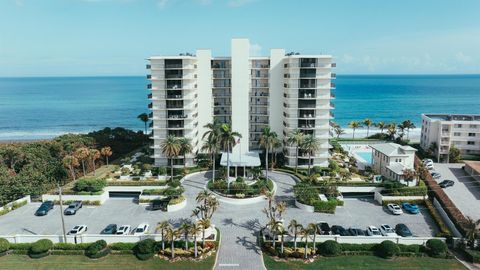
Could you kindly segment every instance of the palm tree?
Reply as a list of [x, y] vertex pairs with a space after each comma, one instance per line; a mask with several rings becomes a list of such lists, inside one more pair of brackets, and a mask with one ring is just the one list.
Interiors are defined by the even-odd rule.
[[178, 139], [178, 142], [180, 146], [180, 149], [179, 154], [182, 154], [184, 157], [184, 170], [186, 167], [186, 155], [192, 152], [193, 151], [193, 147], [189, 138], [182, 137]]
[[89, 152], [89, 156], [91, 160], [93, 166], [94, 176], [96, 175], [96, 166], [95, 162], [100, 156], [100, 151], [99, 151], [96, 149], [90, 149]]
[[373, 121], [369, 119], [366, 119], [363, 121], [363, 125], [367, 127], [367, 137], [369, 137], [369, 131], [370, 127], [374, 125]]
[[223, 124], [221, 127], [220, 139], [220, 143], [224, 150], [226, 150], [227, 156], [227, 171], [226, 178], [228, 189], [229, 192], [230, 190], [230, 183], [229, 179], [230, 169], [230, 152], [235, 144], [236, 144], [236, 140], [242, 138], [241, 134], [235, 131], [232, 131], [231, 127], [227, 124]]
[[211, 193], [206, 190], [203, 190], [199, 192], [196, 197], [196, 202], [199, 203], [203, 201], [204, 204], [207, 204], [207, 199], [211, 197], [212, 195], [212, 193]]
[[475, 249], [475, 244], [476, 240], [480, 234], [478, 226], [480, 225], [480, 219], [476, 221], [471, 218], [472, 217], [467, 216], [466, 219], [465, 228], [466, 226], [466, 235], [465, 235], [469, 245], [470, 245], [471, 249]]
[[384, 123], [386, 122], [381, 121], [377, 123], [376, 122], [375, 126], [380, 129], [381, 133], [382, 134], [383, 134], [383, 130], [388, 126]]
[[300, 147], [301, 147], [302, 150], [308, 153], [309, 162], [308, 163], [308, 174], [310, 175], [311, 160], [311, 156], [314, 152], [318, 151], [320, 147], [320, 143], [318, 139], [312, 135], [307, 135], [302, 143]]
[[403, 124], [403, 123], [398, 125], [397, 126], [399, 130], [397, 133], [399, 137], [400, 140], [402, 140], [404, 135], [404, 132], [406, 128]]
[[417, 175], [416, 171], [411, 169], [404, 169], [402, 173], [403, 179], [407, 182], [407, 186], [409, 186], [409, 182], [413, 181]]
[[390, 140], [394, 140], [395, 138], [396, 133], [397, 135], [396, 125], [395, 123], [391, 123], [387, 125], [387, 133], [389, 137]]
[[[273, 149], [277, 149], [281, 147], [282, 146], [282, 142], [279, 138], [275, 138], [273, 141]], [[278, 152], [276, 150], [274, 153], [274, 156], [271, 169], [272, 171], [275, 163], [276, 166], [277, 162], [277, 156]]]
[[179, 231], [175, 230], [172, 226], [169, 226], [166, 230], [166, 236], [169, 241], [170, 241], [171, 245], [171, 259], [174, 259], [175, 255], [175, 248], [174, 244], [176, 239], [179, 234]]
[[268, 156], [269, 152], [273, 147], [274, 141], [277, 137], [277, 136], [276, 132], [272, 131], [271, 131], [270, 127], [265, 127], [267, 128], [264, 128], [262, 133], [260, 137], [259, 144], [265, 148], [265, 163], [266, 172], [265, 170], [266, 179], [268, 179]]
[[295, 219], [292, 219], [289, 224], [288, 227], [288, 228], [293, 235], [294, 237], [294, 249], [296, 252], [297, 246], [297, 239], [298, 233], [301, 227], [301, 223], [300, 225]]
[[197, 238], [197, 234], [201, 232], [202, 231], [202, 227], [198, 224], [196, 223], [192, 223], [190, 229], [190, 233], [193, 237], [194, 245], [194, 257], [196, 258], [198, 255]]
[[215, 169], [216, 157], [217, 153], [219, 150], [220, 146], [221, 126], [218, 120], [216, 118], [213, 123], [210, 123], [204, 126], [204, 127], [208, 129], [202, 136], [202, 139], [208, 138], [202, 147], [202, 150], [206, 151], [210, 153], [212, 157], [212, 179], [214, 182], [215, 178]]
[[340, 136], [344, 134], [345, 134], [345, 130], [341, 128], [341, 126], [340, 125], [336, 123], [332, 123], [332, 126], [334, 131], [336, 135], [336, 137], [338, 140]]
[[284, 237], [287, 232], [284, 228], [285, 227], [281, 226], [278, 229], [278, 233], [280, 234], [281, 248], [280, 252], [281, 252], [282, 255], [284, 252]]
[[406, 120], [402, 122], [402, 126], [407, 130], [407, 139], [409, 139], [409, 130], [412, 129], [416, 128], [415, 124], [409, 120]]
[[178, 156], [180, 152], [180, 145], [178, 141], [178, 138], [172, 135], [170, 135], [165, 139], [167, 140], [163, 141], [161, 145], [162, 153], [170, 159], [171, 175], [171, 179], [173, 182], [173, 169], [174, 163], [173, 161], [174, 157]]
[[200, 227], [201, 225], [202, 231], [202, 247], [205, 248], [205, 233], [206, 229], [208, 229], [211, 225], [211, 220], [207, 218], [203, 219], [202, 218], [199, 222]]
[[210, 196], [207, 200], [206, 204], [207, 208], [207, 216], [208, 218], [212, 218], [214, 213], [218, 208], [220, 204], [218, 199], [214, 196]]
[[66, 155], [62, 160], [64, 166], [69, 169], [70, 172], [72, 176], [73, 181], [77, 180], [76, 179], [75, 168], [79, 166], [79, 164], [78, 160], [75, 156], [71, 155]]
[[305, 238], [305, 249], [304, 258], [307, 259], [308, 249], [308, 239], [310, 231], [309, 229], [304, 227], [301, 224], [300, 226], [300, 233], [302, 234], [302, 238]]
[[165, 248], [165, 239], [167, 230], [171, 227], [170, 223], [167, 222], [169, 221], [164, 221], [157, 224], [156, 231], [160, 230], [161, 234], [161, 238], [162, 252]]
[[316, 252], [316, 241], [317, 227], [315, 223], [309, 223], [307, 226], [307, 228], [310, 234], [314, 233], [313, 234], [313, 247], [314, 255]]
[[191, 228], [192, 224], [189, 222], [188, 221], [184, 221], [181, 225], [179, 229], [179, 232], [183, 233], [183, 234], [185, 241], [185, 250], [188, 250], [188, 238]]
[[272, 246], [274, 250], [276, 247], [276, 240], [279, 230], [279, 228], [283, 226], [282, 222], [279, 220], [274, 219], [276, 218], [272, 218], [268, 224], [267, 225], [267, 226], [270, 230], [272, 234]]
[[147, 132], [147, 124], [149, 120], [149, 117], [147, 113], [143, 113], [137, 116], [137, 117], [140, 121], [144, 122], [145, 129], [144, 133], [146, 136]]
[[102, 148], [101, 148], [100, 152], [102, 156], [104, 156], [106, 160], [106, 164], [108, 167], [109, 163], [109, 158], [113, 153], [111, 149], [111, 147], [107, 146]]
[[76, 148], [74, 155], [81, 163], [82, 165], [83, 175], [86, 176], [86, 173], [85, 162], [88, 158], [89, 154], [89, 149], [86, 147], [81, 147], [77, 149]]
[[296, 154], [295, 158], [296, 160], [295, 167], [295, 172], [297, 172], [298, 166], [298, 160], [299, 148], [302, 143], [304, 139], [304, 134], [299, 129], [295, 129], [288, 135], [287, 139], [287, 143], [292, 146], [295, 145], [296, 150]]
[[355, 136], [355, 133], [356, 129], [361, 127], [361, 123], [357, 121], [352, 121], [348, 124], [349, 128], [353, 129], [352, 139], [353, 138], [354, 140]]

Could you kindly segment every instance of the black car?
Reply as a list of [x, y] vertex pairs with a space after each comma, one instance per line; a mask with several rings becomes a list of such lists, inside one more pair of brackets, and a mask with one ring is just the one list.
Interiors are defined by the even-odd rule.
[[64, 214], [67, 215], [72, 215], [76, 214], [77, 211], [83, 206], [82, 201], [75, 201], [69, 205], [64, 211]]
[[40, 207], [36, 210], [35, 215], [38, 216], [42, 216], [47, 215], [49, 211], [53, 209], [54, 205], [53, 201], [46, 201], [42, 203]]
[[349, 228], [348, 231], [349, 235], [354, 236], [364, 236], [366, 235], [364, 230], [357, 228]]
[[349, 234], [347, 230], [341, 226], [337, 225], [334, 225], [331, 227], [331, 231], [333, 235], [348, 236]]
[[321, 222], [317, 224], [317, 228], [320, 233], [320, 234], [325, 235], [329, 235], [331, 231], [331, 229], [328, 223], [324, 222]]
[[454, 181], [452, 180], [445, 180], [441, 182], [440, 181], [439, 186], [442, 188], [446, 188], [454, 185]]
[[116, 234], [117, 230], [117, 225], [115, 224], [111, 224], [107, 225], [102, 231], [101, 234]]
[[403, 237], [406, 237], [413, 236], [411, 232], [408, 227], [404, 224], [400, 223], [401, 224], [397, 224], [395, 228], [395, 232], [399, 235]]

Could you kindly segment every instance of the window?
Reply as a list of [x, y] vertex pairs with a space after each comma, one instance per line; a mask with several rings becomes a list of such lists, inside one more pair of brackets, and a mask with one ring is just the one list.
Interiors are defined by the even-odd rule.
[[477, 125], [472, 124], [471, 123], [470, 128], [475, 129], [477, 128]]
[[468, 133], [468, 136], [470, 137], [474, 137], [477, 135], [474, 133]]
[[462, 124], [456, 124], [457, 129], [458, 128], [462, 128]]
[[467, 145], [475, 145], [475, 142], [473, 141], [469, 141], [468, 140]]
[[454, 132], [454, 136], [461, 136], [461, 133], [459, 132]]

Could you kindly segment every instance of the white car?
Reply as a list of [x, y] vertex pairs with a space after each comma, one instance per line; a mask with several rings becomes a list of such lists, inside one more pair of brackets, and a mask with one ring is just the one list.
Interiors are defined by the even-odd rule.
[[68, 233], [70, 235], [80, 235], [87, 231], [87, 226], [85, 225], [77, 225], [73, 227]]
[[434, 168], [433, 163], [428, 163], [430, 164], [425, 164], [425, 167], [429, 170], [434, 170]]
[[373, 226], [369, 226], [367, 229], [367, 235], [370, 236], [382, 236], [381, 232], [380, 231], [377, 227]]
[[382, 224], [380, 227], [380, 231], [383, 236], [396, 237], [398, 236], [395, 231], [392, 227], [386, 224]]
[[141, 225], [140, 223], [134, 231], [133, 230], [133, 235], [144, 235], [148, 232], [149, 226], [147, 223], [141, 223]]
[[425, 165], [429, 164], [433, 164], [433, 160], [431, 159], [424, 159], [423, 162]]
[[399, 205], [395, 204], [388, 204], [387, 207], [390, 212], [395, 215], [401, 215], [403, 212]]
[[127, 235], [131, 232], [130, 231], [131, 226], [129, 225], [123, 225], [119, 227], [116, 232], [117, 235]]

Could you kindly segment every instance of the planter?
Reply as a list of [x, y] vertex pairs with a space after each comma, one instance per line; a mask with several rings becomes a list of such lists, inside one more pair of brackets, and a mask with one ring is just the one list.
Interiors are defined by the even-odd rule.
[[187, 205], [187, 201], [186, 197], [183, 201], [177, 204], [173, 205], [167, 205], [167, 212], [174, 212], [182, 209]]
[[295, 206], [300, 209], [310, 213], [314, 213], [314, 206], [304, 204], [299, 202], [300, 201], [295, 200]]
[[[219, 201], [230, 204], [239, 205], [245, 205], [257, 203], [264, 201], [267, 199], [265, 195], [260, 195], [256, 197], [244, 198], [227, 197], [221, 194], [216, 192], [209, 189], [208, 188], [207, 183], [204, 188], [216, 196]], [[273, 187], [272, 192], [275, 193], [277, 188], [276, 182], [272, 181], [273, 185]]]

